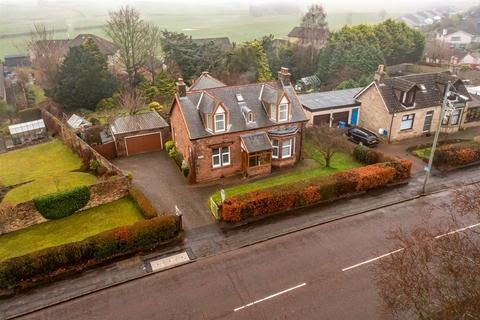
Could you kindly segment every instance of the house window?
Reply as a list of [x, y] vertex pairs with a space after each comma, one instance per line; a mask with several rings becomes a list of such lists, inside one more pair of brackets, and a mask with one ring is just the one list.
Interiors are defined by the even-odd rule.
[[226, 166], [230, 164], [230, 148], [228, 147], [224, 147], [220, 148], [216, 148], [212, 149], [212, 165], [214, 168], [219, 167]]
[[444, 125], [444, 126], [449, 124], [450, 120], [450, 115], [446, 115], [448, 114], [444, 115], [444, 116], [442, 120], [442, 125]]
[[211, 114], [206, 114], [206, 118], [207, 128], [211, 130], [212, 130], [212, 121]]
[[249, 167], [253, 167], [262, 165], [269, 164], [271, 161], [271, 155], [269, 151], [265, 152], [258, 152], [249, 154], [249, 161], [248, 163]]
[[457, 109], [452, 112], [451, 121], [451, 125], [458, 125], [459, 123], [461, 111], [460, 109]]
[[401, 123], [400, 128], [401, 132], [403, 130], [408, 130], [413, 128], [414, 116], [416, 115], [412, 114], [408, 114], [410, 115], [403, 115]]
[[281, 156], [282, 159], [290, 158], [292, 155], [292, 153], [293, 139], [290, 139], [282, 141]]
[[215, 114], [215, 130], [216, 132], [225, 131], [225, 113], [221, 112], [223, 113], [219, 113]]
[[270, 106], [270, 114], [271, 120], [276, 121], [277, 117], [277, 110], [276, 105], [272, 104]]
[[288, 117], [288, 104], [280, 104], [279, 109], [279, 115], [278, 120], [281, 121], [287, 121]]
[[272, 158], [277, 159], [279, 158], [279, 141], [277, 140], [272, 140]]
[[476, 107], [474, 108], [470, 108], [468, 109], [466, 114], [465, 121], [467, 123], [469, 122], [480, 121], [480, 107]]
[[461, 37], [459, 36], [453, 36], [452, 38], [451, 36], [451, 41], [454, 42], [456, 42], [461, 41]]

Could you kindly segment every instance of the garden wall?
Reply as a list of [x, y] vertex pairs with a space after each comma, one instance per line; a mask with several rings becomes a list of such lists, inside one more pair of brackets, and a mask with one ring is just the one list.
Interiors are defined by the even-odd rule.
[[[39, 213], [34, 204], [33, 199], [29, 201], [14, 205], [4, 205], [0, 206], [0, 235], [6, 233], [29, 227], [36, 224], [48, 221]], [[123, 176], [112, 177], [107, 180], [103, 180], [88, 187], [90, 191], [90, 199], [86, 205], [80, 211], [88, 209], [120, 199], [127, 195], [131, 182], [127, 177]]]

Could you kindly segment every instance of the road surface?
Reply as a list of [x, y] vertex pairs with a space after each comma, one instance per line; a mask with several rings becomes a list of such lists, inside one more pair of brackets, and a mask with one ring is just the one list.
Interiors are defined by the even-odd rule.
[[[449, 190], [393, 206], [293, 233], [254, 245], [196, 261], [192, 263], [117, 286], [33, 313], [21, 319], [235, 319], [391, 319], [381, 309], [373, 278], [372, 266], [384, 255], [397, 249], [386, 237], [390, 230], [401, 227], [408, 230], [417, 225], [435, 225], [447, 222], [449, 215], [442, 205], [450, 200], [453, 191]], [[464, 218], [462, 225], [476, 228], [478, 221]]]

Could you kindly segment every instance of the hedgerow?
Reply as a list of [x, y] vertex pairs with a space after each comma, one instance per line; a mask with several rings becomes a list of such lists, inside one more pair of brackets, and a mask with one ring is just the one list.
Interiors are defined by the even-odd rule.
[[145, 218], [145, 219], [149, 219], [154, 218], [158, 216], [158, 214], [155, 208], [149, 199], [145, 196], [143, 192], [136, 188], [137, 187], [131, 186], [128, 191], [130, 196], [136, 204], [142, 214]]
[[43, 217], [50, 220], [62, 218], [70, 215], [84, 207], [88, 202], [90, 198], [90, 192], [89, 188], [85, 186], [74, 188], [60, 192], [34, 198], [33, 201], [37, 210], [41, 213]]

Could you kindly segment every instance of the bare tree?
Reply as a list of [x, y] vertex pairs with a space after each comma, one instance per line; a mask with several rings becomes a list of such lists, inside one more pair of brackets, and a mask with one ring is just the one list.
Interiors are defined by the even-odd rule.
[[46, 90], [52, 89], [56, 83], [56, 79], [58, 74], [59, 65], [64, 54], [63, 41], [59, 41], [53, 40], [54, 33], [54, 29], [48, 29], [44, 24], [34, 24], [34, 28], [30, 33], [30, 37], [27, 41], [27, 47], [32, 57], [32, 62], [35, 69], [35, 75], [39, 85]]
[[480, 234], [474, 229], [465, 229], [460, 232], [451, 232], [464, 227], [458, 221], [459, 216], [473, 216], [477, 222], [480, 217], [480, 185], [465, 187], [455, 192], [454, 200], [448, 208], [452, 214], [451, 222], [447, 228], [439, 228], [418, 227], [410, 233], [399, 230], [393, 232], [390, 238], [394, 240], [396, 250], [400, 247], [404, 249], [381, 260], [375, 267], [376, 281], [385, 310], [398, 319], [409, 319], [413, 318], [426, 319], [480, 319]]
[[109, 13], [109, 17], [105, 31], [107, 35], [111, 38], [113, 42], [119, 46], [120, 50], [120, 59], [126, 69], [128, 76], [128, 80], [131, 87], [135, 85], [136, 77], [140, 68], [144, 66], [148, 52], [147, 47], [148, 25], [141, 19], [139, 11], [133, 8], [127, 6], [121, 8], [117, 11]]
[[162, 33], [159, 27], [149, 22], [147, 25], [145, 43], [146, 56], [145, 61], [145, 67], [151, 75], [151, 80], [153, 84], [155, 82], [156, 72], [159, 66], [161, 66], [161, 61], [158, 59], [162, 56], [161, 45], [162, 37]]
[[310, 6], [308, 10], [302, 18], [301, 22], [301, 26], [303, 27], [310, 28], [327, 28], [326, 15], [322, 6], [317, 4], [314, 4]]
[[441, 64], [442, 61], [449, 60], [454, 53], [454, 51], [450, 48], [448, 44], [442, 41], [435, 39], [429, 40], [426, 45], [425, 54], [425, 55], [431, 59], [435, 62], [438, 60]]
[[122, 110], [126, 110], [131, 115], [137, 114], [146, 104], [146, 99], [138, 89], [127, 88], [122, 91], [119, 97], [119, 105]]
[[325, 166], [330, 167], [332, 158], [336, 153], [341, 152], [349, 152], [353, 146], [351, 144], [344, 135], [344, 130], [337, 128], [331, 128], [327, 125], [322, 126], [315, 126], [311, 127], [306, 130], [306, 137], [314, 144], [316, 148], [323, 157], [325, 161]]

